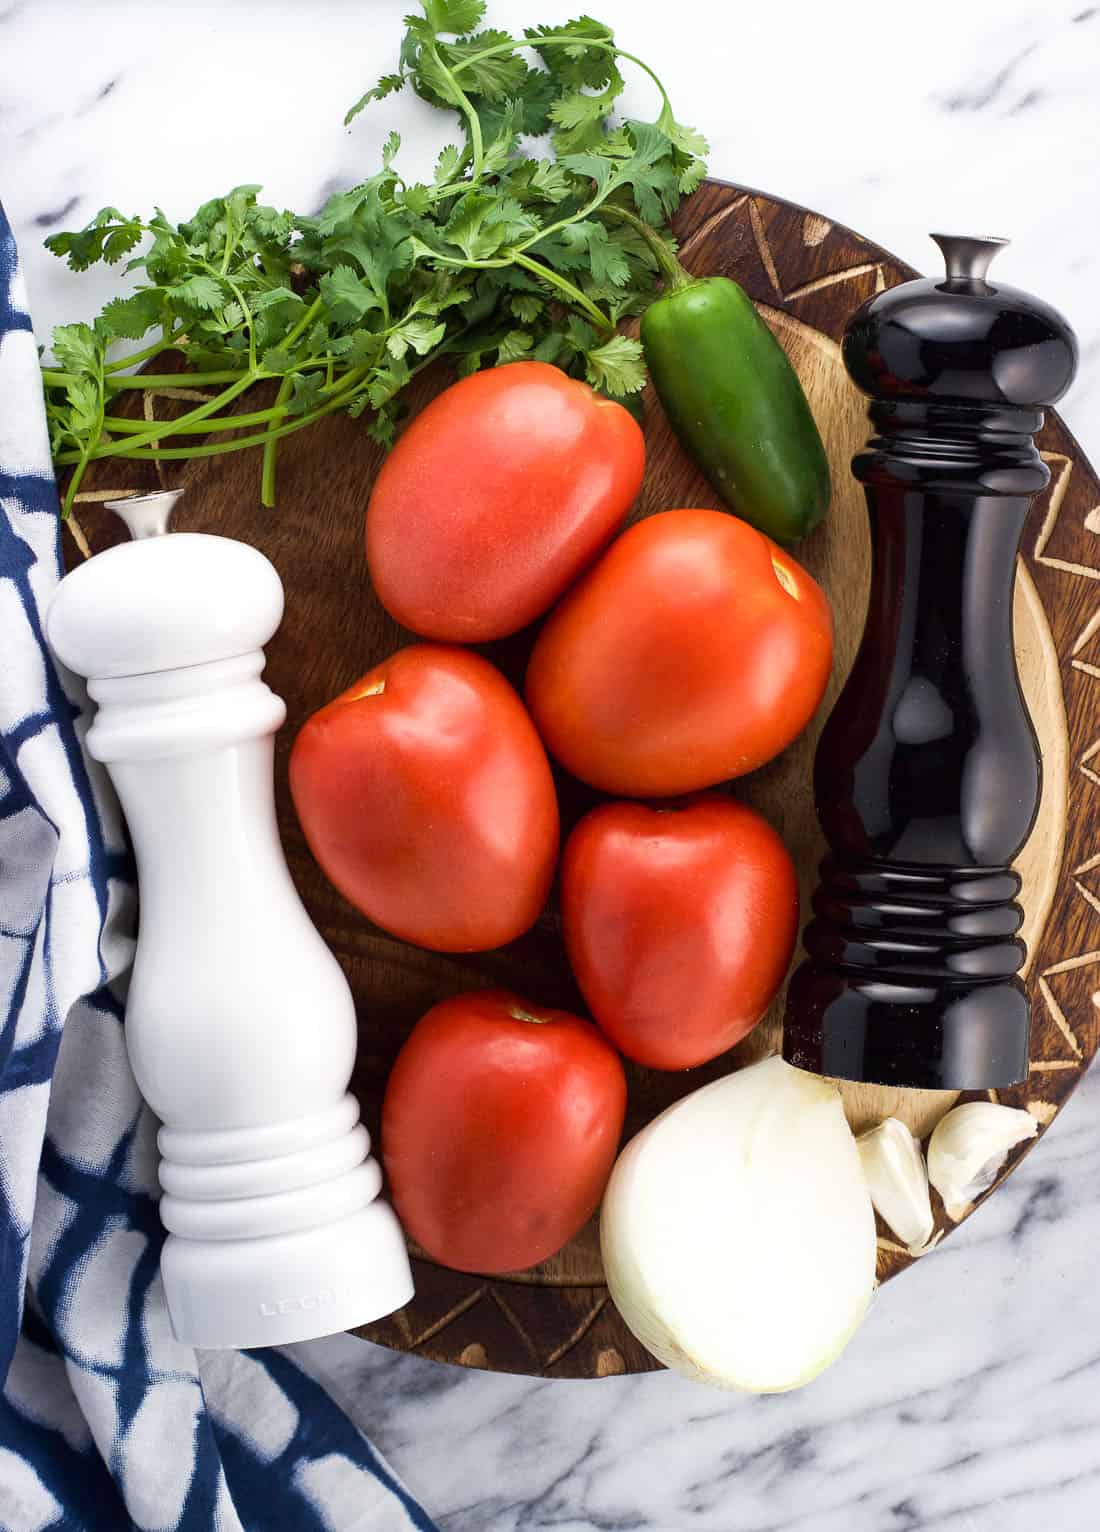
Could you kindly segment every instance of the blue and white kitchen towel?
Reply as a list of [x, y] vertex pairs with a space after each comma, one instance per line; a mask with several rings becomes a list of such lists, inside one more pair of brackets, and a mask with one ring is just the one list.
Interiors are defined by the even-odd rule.
[[405, 1532], [434, 1526], [349, 1419], [284, 1350], [205, 1354], [201, 1378], [195, 1353], [172, 1339], [160, 1280], [155, 1123], [141, 1102], [126, 1060], [122, 1001], [136, 913], [132, 869], [116, 804], [104, 774], [81, 750], [87, 706], [71, 678], [61, 678], [43, 645], [42, 612], [60, 573], [58, 502], [50, 466], [36, 352], [9, 228], [0, 209], [0, 1386], [0, 1527], [9, 1532], [119, 1532], [130, 1527], [178, 1532]]

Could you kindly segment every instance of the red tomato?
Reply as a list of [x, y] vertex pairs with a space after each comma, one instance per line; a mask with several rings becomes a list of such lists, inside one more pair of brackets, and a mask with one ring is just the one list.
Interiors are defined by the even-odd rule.
[[548, 749], [572, 774], [607, 793], [645, 797], [683, 794], [747, 773], [774, 757], [802, 731], [821, 699], [831, 668], [833, 626], [823, 591], [790, 555], [744, 521], [709, 509], [676, 509], [646, 519], [626, 530], [549, 618], [535, 646], [525, 682], [528, 705]]
[[418, 644], [395, 653], [305, 722], [290, 757], [290, 785], [300, 822], [314, 855], [333, 884], [370, 919], [400, 938], [440, 951], [479, 951], [503, 945], [531, 926], [546, 900], [558, 851], [559, 825], [554, 785], [545, 753], [516, 693], [496, 669], [477, 654], [457, 648]]
[[565, 943], [573, 970], [593, 1016], [622, 1052], [643, 1065], [669, 1070], [690, 1068], [713, 1058], [743, 1038], [762, 1017], [787, 972], [798, 929], [798, 887], [794, 865], [777, 833], [753, 810], [725, 796], [709, 795], [668, 810], [624, 802], [600, 806], [580, 821], [567, 842], [562, 859], [562, 908]]
[[546, 611], [611, 538], [640, 489], [645, 457], [642, 431], [626, 410], [549, 364], [525, 361], [477, 373], [448, 388], [419, 413], [386, 459], [371, 494], [366, 521], [366, 548], [371, 577], [379, 600], [400, 623], [429, 638], [476, 643], [513, 633]]
[[550, 1257], [580, 1229], [597, 1206], [617, 1154], [625, 1114], [626, 1083], [620, 1058], [590, 1023], [566, 1012], [535, 1007], [507, 992], [490, 990], [461, 995], [433, 1007], [417, 1024], [399, 1054], [387, 1084], [382, 1113], [382, 1148], [395, 1206], [407, 1233], [434, 1259], [455, 1269], [492, 1274], [520, 1270]]

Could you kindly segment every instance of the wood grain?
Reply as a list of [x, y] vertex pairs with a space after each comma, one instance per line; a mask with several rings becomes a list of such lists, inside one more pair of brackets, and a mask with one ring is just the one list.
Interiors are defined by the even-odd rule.
[[[362, 517], [380, 455], [356, 425], [340, 416], [286, 441], [280, 456], [278, 510], [259, 507], [259, 457], [245, 454], [198, 460], [170, 479], [188, 490], [175, 519], [178, 528], [216, 531], [254, 543], [273, 560], [287, 586], [287, 616], [268, 653], [267, 680], [288, 701], [288, 722], [277, 742], [277, 811], [290, 866], [304, 901], [348, 974], [360, 1014], [360, 1047], [354, 1081], [373, 1133], [386, 1073], [411, 1024], [442, 996], [489, 983], [509, 985], [543, 1004], [581, 1006], [562, 954], [555, 900], [528, 936], [498, 952], [466, 959], [410, 948], [372, 927], [328, 886], [307, 851], [286, 793], [286, 755], [304, 717], [411, 636], [384, 614], [371, 592], [362, 551]], [[1034, 1021], [1031, 1077], [1001, 1099], [1030, 1108], [1045, 1129], [1098, 1047], [1096, 977], [1100, 967], [1100, 840], [1092, 794], [1100, 779], [1100, 484], [1062, 423], [1051, 414], [1041, 438], [1053, 481], [1033, 509], [1025, 533], [1015, 605], [1018, 653], [1025, 691], [1043, 746], [1046, 784], [1037, 828], [1022, 856]], [[869, 542], [862, 496], [847, 468], [867, 432], [864, 408], [841, 365], [838, 342], [850, 312], [868, 296], [914, 274], [879, 248], [818, 214], [725, 184], [708, 183], [683, 207], [677, 221], [685, 264], [699, 273], [724, 272], [745, 285], [793, 359], [818, 418], [833, 469], [835, 493], [829, 516], [798, 553], [830, 594], [836, 618], [837, 662], [828, 697], [813, 727], [780, 759], [737, 785], [737, 794], [763, 809], [796, 856], [806, 903], [822, 847], [810, 796], [810, 765], [818, 731], [848, 670], [861, 632], [869, 573]], [[416, 1256], [417, 1295], [406, 1309], [362, 1332], [385, 1345], [462, 1365], [551, 1376], [599, 1377], [656, 1366], [624, 1327], [603, 1286], [595, 1227], [589, 1227], [552, 1262], [514, 1278], [489, 1280], [450, 1272]], [[645, 396], [648, 472], [635, 516], [678, 505], [719, 506], [713, 493], [680, 452], [653, 395]], [[777, 1047], [782, 997], [749, 1040], [709, 1066], [679, 1076], [630, 1068], [629, 1133], [689, 1090]], [[894, 1112], [925, 1135], [954, 1098], [948, 1094], [844, 1086], [846, 1107], [856, 1128]], [[153, 487], [153, 468], [97, 466], [91, 493]], [[484, 650], [518, 681], [530, 643], [530, 634]], [[559, 781], [566, 829], [595, 799], [594, 794], [563, 777]], [[123, 535], [114, 519], [83, 505], [82, 517], [96, 549]], [[882, 1229], [879, 1277], [895, 1276], [910, 1260]], [[420, 379], [414, 409], [449, 379], [440, 374]], [[186, 405], [167, 397], [155, 403], [167, 418]]]

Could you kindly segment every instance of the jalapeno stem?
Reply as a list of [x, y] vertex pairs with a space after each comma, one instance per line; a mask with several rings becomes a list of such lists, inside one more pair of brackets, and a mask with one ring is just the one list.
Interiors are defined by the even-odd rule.
[[679, 261], [666, 240], [650, 225], [629, 210], [615, 204], [605, 203], [599, 210], [603, 213], [615, 217], [635, 229], [645, 241], [654, 255], [659, 269], [667, 284], [669, 290], [684, 288], [697, 280]]

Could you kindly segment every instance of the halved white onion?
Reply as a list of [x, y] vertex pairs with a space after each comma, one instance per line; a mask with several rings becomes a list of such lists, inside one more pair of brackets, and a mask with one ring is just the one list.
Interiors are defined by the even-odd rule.
[[687, 1376], [718, 1386], [762, 1393], [790, 1390], [810, 1381], [838, 1356], [866, 1314], [875, 1279], [876, 1239], [873, 1211], [856, 1146], [835, 1086], [772, 1057], [704, 1087], [669, 1108], [631, 1140], [615, 1167], [605, 1195], [601, 1226], [603, 1260], [611, 1295], [629, 1328], [658, 1359]]

